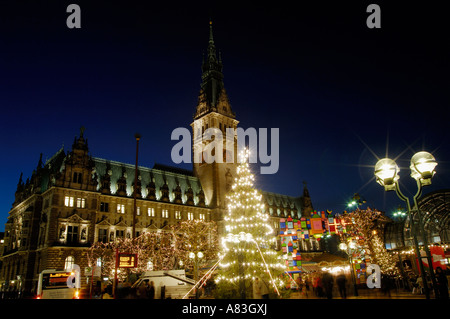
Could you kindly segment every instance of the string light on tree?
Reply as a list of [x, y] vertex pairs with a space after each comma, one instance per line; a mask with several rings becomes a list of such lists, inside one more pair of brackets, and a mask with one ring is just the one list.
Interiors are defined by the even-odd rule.
[[252, 298], [252, 289], [253, 281], [258, 277], [263, 281], [279, 295], [279, 286], [283, 284], [278, 277], [284, 272], [284, 265], [278, 260], [278, 255], [273, 248], [275, 238], [273, 229], [269, 224], [269, 213], [263, 213], [264, 206], [261, 195], [253, 187], [254, 177], [250, 170], [248, 160], [250, 151], [246, 150], [240, 153], [240, 162], [237, 168], [237, 174], [228, 197], [228, 214], [224, 217], [226, 234], [221, 239], [221, 250], [219, 254], [219, 270], [216, 279], [218, 293], [223, 298]]

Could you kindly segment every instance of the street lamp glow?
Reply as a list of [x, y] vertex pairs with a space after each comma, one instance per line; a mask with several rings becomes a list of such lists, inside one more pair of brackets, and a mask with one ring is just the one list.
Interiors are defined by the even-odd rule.
[[349, 248], [351, 249], [355, 249], [356, 247], [356, 245], [352, 240], [349, 244]]
[[341, 250], [345, 250], [343, 251], [347, 250], [347, 245], [344, 243], [340, 243], [339, 245], [339, 249]]
[[[411, 159], [411, 163], [410, 168], [411, 172], [410, 176], [416, 180], [418, 189], [417, 193], [413, 197], [415, 208], [415, 212], [418, 216], [418, 227], [417, 231], [414, 222], [410, 223], [410, 227], [416, 255], [420, 255], [420, 250], [417, 237], [417, 233], [421, 230], [425, 233], [419, 205], [417, 203], [419, 197], [422, 191], [422, 187], [431, 184], [431, 180], [435, 173], [435, 168], [437, 165], [435, 158], [428, 152], [421, 151], [415, 154]], [[385, 158], [378, 161], [375, 167], [375, 171], [376, 181], [386, 189], [384, 191], [395, 190], [399, 198], [407, 203], [407, 210], [410, 221], [413, 220], [412, 210], [409, 198], [402, 193], [397, 183], [399, 178], [399, 169], [393, 160]], [[423, 262], [420, 258], [419, 266], [425, 291], [426, 298], [430, 300], [430, 295], [424, 268]], [[423, 238], [425, 251], [429, 266], [432, 263], [432, 259], [431, 254], [428, 248], [428, 242], [426, 234]], [[439, 295], [436, 286], [436, 279], [433, 271], [431, 271], [431, 278], [432, 286], [435, 291], [435, 296]], [[395, 217], [400, 216], [402, 217], [406, 214], [399, 212], [393, 214]]]
[[376, 163], [375, 167], [375, 171], [376, 181], [385, 188], [386, 191], [395, 189], [396, 184], [399, 179], [399, 175], [398, 174], [400, 170], [398, 166], [394, 160], [387, 158], [383, 158]]
[[433, 155], [424, 151], [422, 151], [415, 154], [411, 159], [411, 163], [410, 167], [411, 171], [411, 176], [418, 181], [420, 181], [422, 185], [431, 185], [431, 179], [434, 175], [436, 173], [435, 170], [437, 163]]

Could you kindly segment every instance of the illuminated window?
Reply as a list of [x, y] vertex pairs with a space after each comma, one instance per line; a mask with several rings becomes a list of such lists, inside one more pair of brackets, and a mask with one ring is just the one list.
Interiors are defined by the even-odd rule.
[[155, 217], [155, 209], [153, 208], [148, 208], [148, 216], [151, 217]]
[[66, 271], [71, 271], [73, 268], [75, 261], [74, 257], [72, 256], [68, 256], [67, 258], [66, 256], [64, 268]]
[[67, 207], [73, 207], [74, 205], [74, 197], [65, 196], [65, 201], [64, 203], [66, 204], [63, 204]]
[[102, 258], [100, 257], [98, 257], [96, 262], [96, 266], [99, 267], [103, 266], [102, 265]]
[[169, 216], [168, 210], [162, 210], [162, 218], [168, 218]]
[[201, 220], [205, 220], [205, 214], [204, 213], [200, 213], [199, 215], [199, 219]]
[[181, 212], [179, 211], [175, 211], [175, 219], [181, 219]]
[[140, 207], [137, 207], [136, 209], [136, 213], [139, 217], [140, 213]]
[[86, 206], [86, 199], [82, 198], [77, 198], [77, 206], [75, 207], [80, 208], [85, 208]]
[[194, 214], [190, 212], [188, 212], [187, 215], [188, 220], [193, 220], [194, 218]]
[[123, 204], [117, 204], [117, 213], [121, 213], [124, 214], [125, 212], [125, 205]]

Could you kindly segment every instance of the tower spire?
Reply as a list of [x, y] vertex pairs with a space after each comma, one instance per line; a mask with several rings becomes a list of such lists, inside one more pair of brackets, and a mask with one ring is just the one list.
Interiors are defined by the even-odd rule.
[[209, 25], [209, 39], [207, 51], [207, 61], [206, 61], [210, 69], [214, 69], [220, 72], [222, 71], [222, 67], [220, 63], [217, 63], [216, 50], [214, 42], [212, 20], [210, 20]]
[[209, 40], [209, 44], [210, 44], [214, 45], [213, 32], [212, 24], [212, 20], [210, 18], [209, 26], [210, 24], [210, 31]]
[[194, 119], [202, 115], [211, 111], [215, 112], [219, 111], [230, 117], [234, 118], [235, 116], [231, 109], [224, 87], [222, 70], [223, 68], [221, 56], [219, 51], [219, 59], [217, 59], [215, 43], [214, 41], [212, 21], [210, 18], [209, 25], [209, 38], [206, 56], [203, 56], [202, 63], [202, 76], [201, 91], [199, 97], [199, 101], [196, 114], [194, 115]]

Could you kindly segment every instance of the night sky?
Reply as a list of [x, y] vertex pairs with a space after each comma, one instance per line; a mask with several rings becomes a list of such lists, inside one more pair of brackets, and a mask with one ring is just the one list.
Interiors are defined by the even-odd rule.
[[[418, 6], [406, 1], [365, 1], [261, 2], [255, 5], [225, 1], [196, 2], [76, 1], [0, 1], [0, 134], [2, 150], [0, 160], [0, 231], [4, 230], [20, 173], [30, 178], [42, 151], [44, 161], [62, 147], [68, 152], [83, 125], [92, 156], [133, 164], [135, 159], [135, 132], [141, 132], [139, 165], [151, 167], [156, 163], [175, 165], [171, 160], [171, 132], [179, 126], [190, 129], [200, 87], [202, 54], [208, 46], [209, 21], [212, 17], [216, 49], [222, 51], [224, 82], [233, 109], [242, 128], [280, 128], [280, 165], [278, 173], [273, 175], [256, 175], [256, 186], [263, 190], [299, 197], [306, 180], [315, 209], [342, 212], [355, 192], [366, 198], [367, 204], [391, 214], [402, 203], [393, 192], [386, 193], [374, 180], [373, 169], [378, 157], [398, 158], [401, 187], [405, 194], [412, 196], [416, 190], [415, 182], [409, 176], [409, 160], [414, 153], [421, 150], [431, 151], [439, 163], [432, 185], [424, 189], [424, 194], [434, 190], [450, 188], [450, 142], [448, 18], [446, 9], [438, 1], [427, 1]], [[81, 29], [68, 29], [66, 8], [71, 2], [81, 6]], [[381, 6], [381, 29], [368, 29], [366, 8], [371, 2]], [[183, 168], [192, 169], [192, 164], [179, 164]], [[254, 173], [260, 170], [253, 165]]]

